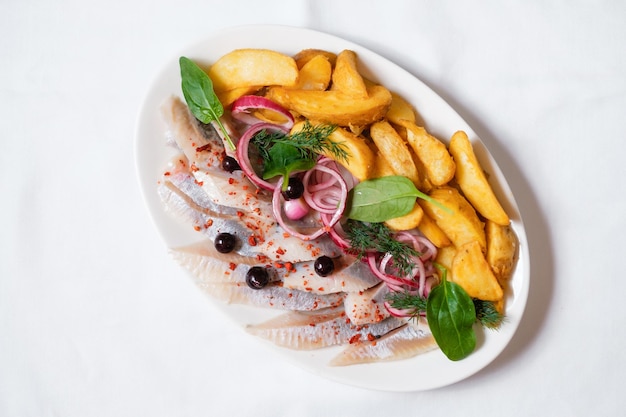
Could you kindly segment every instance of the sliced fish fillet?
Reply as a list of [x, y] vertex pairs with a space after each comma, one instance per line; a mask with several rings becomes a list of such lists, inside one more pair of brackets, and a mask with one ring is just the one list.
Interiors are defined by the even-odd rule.
[[389, 292], [388, 288], [384, 283], [380, 282], [376, 285], [363, 291], [351, 292], [347, 292], [344, 303], [347, 317], [355, 324], [360, 325], [370, 323], [379, 322], [390, 316], [389, 312], [384, 305], [385, 297]]
[[416, 356], [438, 348], [438, 347], [424, 319], [420, 319], [417, 325], [409, 321], [401, 327], [395, 329], [375, 340], [371, 341], [366, 340], [359, 343], [352, 344], [344, 349], [341, 353], [331, 360], [330, 366], [342, 366], [376, 362], [400, 360]]
[[303, 350], [308, 350], [351, 343], [356, 343], [360, 340], [374, 339], [402, 325], [404, 321], [393, 317], [380, 323], [363, 326], [356, 326], [347, 319], [342, 308], [318, 310], [314, 313], [288, 312], [265, 322], [247, 327], [248, 332], [268, 340], [280, 346], [292, 349]]

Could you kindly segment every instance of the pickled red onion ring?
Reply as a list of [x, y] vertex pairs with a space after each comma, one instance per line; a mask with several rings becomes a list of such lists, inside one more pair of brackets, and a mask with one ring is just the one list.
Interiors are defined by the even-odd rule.
[[[249, 125], [254, 125], [260, 123], [271, 123], [289, 130], [294, 124], [294, 118], [290, 112], [278, 104], [262, 96], [250, 95], [245, 95], [240, 97], [232, 103], [231, 110], [232, 117]], [[260, 119], [251, 113], [256, 110], [268, 110], [277, 113], [286, 120], [282, 123], [273, 123], [264, 118]]]
[[249, 144], [252, 138], [258, 133], [264, 130], [276, 131], [282, 133], [288, 134], [288, 129], [282, 126], [269, 123], [257, 123], [246, 130], [239, 140], [237, 147], [237, 152], [236, 156], [241, 168], [246, 175], [256, 186], [268, 190], [274, 190], [275, 184], [266, 181], [258, 176], [252, 167], [249, 157]]

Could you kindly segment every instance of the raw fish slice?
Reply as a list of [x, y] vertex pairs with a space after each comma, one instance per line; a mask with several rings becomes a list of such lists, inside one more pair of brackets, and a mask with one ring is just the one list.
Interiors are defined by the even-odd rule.
[[298, 312], [289, 312], [259, 324], [247, 326], [248, 332], [268, 340], [282, 347], [299, 350], [307, 350], [358, 342], [360, 340], [374, 339], [402, 325], [405, 321], [392, 317], [380, 323], [367, 326], [355, 326], [346, 318], [343, 309], [327, 309], [319, 310], [314, 314]]
[[345, 348], [341, 353], [331, 360], [330, 366], [342, 366], [367, 363], [398, 360], [409, 358], [436, 349], [438, 347], [425, 321], [420, 318], [418, 326], [411, 322], [407, 322], [404, 326], [393, 330], [376, 340], [370, 341], [365, 340], [359, 343], [353, 344]]
[[348, 292], [344, 301], [346, 314], [352, 322], [358, 325], [381, 321], [390, 316], [390, 314], [384, 305], [385, 297], [389, 292], [388, 287], [381, 282], [377, 285], [362, 292]]
[[234, 282], [232, 283], [204, 283], [199, 285], [201, 289], [210, 295], [226, 303], [250, 305], [260, 307], [274, 308], [280, 310], [305, 311], [311, 311], [326, 308], [340, 306], [343, 302], [343, 293], [338, 293], [325, 295], [289, 289], [283, 287], [278, 283], [272, 283], [263, 288], [258, 290], [249, 288], [245, 283]]
[[199, 123], [179, 97], [171, 96], [161, 105], [161, 114], [168, 127], [168, 134], [174, 141], [194, 167], [200, 169], [214, 169], [220, 166], [224, 153], [224, 147], [221, 139], [214, 130], [205, 130], [200, 128]]
[[296, 272], [288, 275], [284, 277], [284, 287], [314, 292], [322, 294], [338, 292], [354, 292], [363, 291], [381, 282], [371, 271], [367, 265], [354, 257], [347, 255], [343, 255], [333, 259], [335, 268], [332, 274], [325, 277], [319, 276], [314, 270], [314, 261], [305, 262], [295, 265]]
[[227, 216], [199, 206], [189, 197], [168, 180], [164, 180], [158, 187], [159, 194], [166, 210], [178, 217], [196, 230], [203, 233], [212, 240], [220, 233], [225, 232], [231, 233], [239, 238], [239, 245], [235, 250], [240, 255], [258, 258], [267, 261], [293, 262], [291, 263], [313, 260], [322, 255], [334, 257], [338, 255], [340, 251], [328, 236], [323, 236], [315, 240], [307, 241], [285, 234], [282, 228], [276, 223], [270, 225], [266, 223], [245, 221], [245, 216]]

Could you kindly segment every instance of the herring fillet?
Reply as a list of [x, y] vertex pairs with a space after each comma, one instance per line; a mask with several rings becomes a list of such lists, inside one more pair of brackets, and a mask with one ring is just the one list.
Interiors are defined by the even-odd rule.
[[250, 333], [270, 341], [279, 346], [297, 350], [309, 350], [338, 345], [342, 345], [372, 338], [376, 338], [402, 325], [405, 321], [392, 317], [379, 323], [361, 326], [354, 325], [346, 318], [343, 308], [321, 309], [313, 313], [288, 312], [259, 324], [249, 325], [246, 329]]
[[376, 340], [370, 341], [365, 341], [351, 345], [347, 347], [330, 361], [329, 365], [334, 366], [343, 366], [368, 363], [406, 359], [439, 348], [425, 321], [421, 318], [417, 326], [410, 322], [408, 322], [401, 327], [393, 330]]

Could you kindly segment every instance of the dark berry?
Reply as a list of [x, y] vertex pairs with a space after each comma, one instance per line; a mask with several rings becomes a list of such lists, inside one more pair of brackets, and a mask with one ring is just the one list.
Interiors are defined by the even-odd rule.
[[333, 272], [334, 268], [334, 264], [333, 260], [329, 257], [324, 255], [316, 259], [314, 266], [315, 272], [320, 276], [324, 277], [329, 275]]
[[297, 177], [290, 177], [288, 183], [287, 187], [285, 191], [283, 191], [283, 197], [287, 200], [292, 200], [300, 198], [304, 192], [304, 185], [301, 180]]
[[214, 241], [214, 245], [217, 251], [221, 253], [228, 253], [234, 250], [236, 244], [236, 240], [235, 236], [229, 233], [221, 233], [216, 236]]
[[232, 172], [237, 170], [241, 170], [241, 168], [236, 159], [230, 156], [226, 156], [222, 161], [222, 168], [226, 171], [232, 173]]
[[265, 287], [269, 282], [269, 275], [267, 270], [263, 267], [255, 266], [250, 268], [246, 274], [246, 282], [249, 287], [253, 289], [261, 289]]

